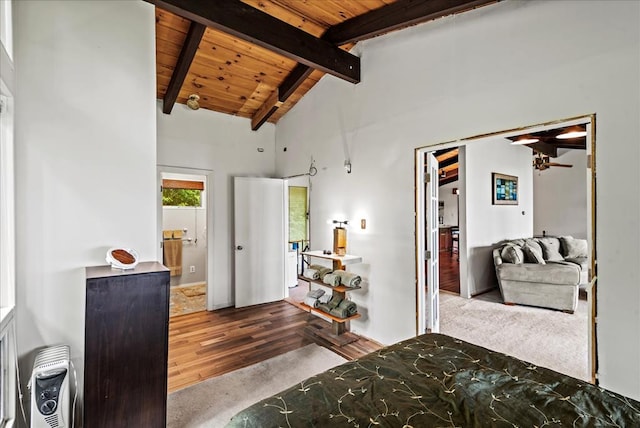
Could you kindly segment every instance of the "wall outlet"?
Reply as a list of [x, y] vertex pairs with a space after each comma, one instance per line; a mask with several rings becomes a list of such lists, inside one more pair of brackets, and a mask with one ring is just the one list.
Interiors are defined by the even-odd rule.
[[190, 266], [189, 268], [189, 272], [191, 273], [195, 273], [196, 271], [195, 266]]

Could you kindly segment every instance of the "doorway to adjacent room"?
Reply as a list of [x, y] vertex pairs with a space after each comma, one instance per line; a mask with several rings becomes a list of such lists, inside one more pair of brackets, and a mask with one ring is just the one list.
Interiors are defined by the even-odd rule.
[[162, 201], [159, 220], [161, 244], [161, 261], [170, 271], [170, 317], [207, 310], [209, 262], [208, 221], [208, 191], [207, 174], [192, 170], [178, 172], [174, 171], [160, 171]]
[[[416, 149], [416, 184], [416, 218], [418, 333], [426, 331], [439, 332], [444, 310], [451, 307], [449, 296], [458, 300], [467, 307], [471, 297], [496, 288], [497, 282], [492, 253], [504, 240], [531, 237], [537, 238], [573, 235], [587, 242], [584, 266], [585, 279], [580, 278], [580, 300], [575, 314], [558, 314], [574, 318], [583, 317], [584, 321], [574, 333], [582, 336], [579, 357], [584, 359], [584, 379], [594, 381], [597, 364], [595, 326], [596, 280], [594, 267], [596, 262], [595, 221], [595, 116], [585, 116], [499, 132]], [[437, 178], [439, 174], [439, 166], [435, 154], [458, 146], [460, 150], [459, 219], [460, 297], [447, 295], [440, 300], [439, 280], [445, 252], [440, 251], [438, 219], [439, 211]], [[576, 208], [584, 220], [583, 231], [573, 228], [559, 217], [553, 221], [547, 216], [536, 216], [538, 195], [534, 196], [534, 181], [571, 171], [577, 174], [573, 181], [582, 188], [584, 209]], [[491, 201], [496, 192], [494, 180], [495, 173], [507, 173], [519, 177], [518, 194], [522, 199], [518, 203], [505, 206]], [[581, 128], [583, 140], [551, 141], [558, 134], [567, 134], [575, 128]], [[498, 290], [498, 305], [521, 311], [527, 306], [503, 306]], [[541, 140], [536, 142], [523, 142], [523, 137], [533, 135]], [[488, 146], [497, 148], [498, 153], [487, 153]], [[565, 212], [564, 216], [575, 220], [579, 216]], [[556, 311], [531, 307], [531, 310], [550, 311], [556, 316]], [[490, 292], [478, 300], [488, 301]], [[558, 206], [558, 198], [553, 196], [554, 206]], [[557, 183], [567, 181], [567, 177], [558, 179]], [[579, 192], [569, 192], [569, 199]], [[517, 162], [519, 170], [511, 172]], [[476, 322], [469, 330], [473, 330], [478, 327]], [[554, 188], [547, 183], [541, 187]], [[552, 230], [544, 225], [554, 225]], [[580, 162], [578, 154], [584, 158]]]

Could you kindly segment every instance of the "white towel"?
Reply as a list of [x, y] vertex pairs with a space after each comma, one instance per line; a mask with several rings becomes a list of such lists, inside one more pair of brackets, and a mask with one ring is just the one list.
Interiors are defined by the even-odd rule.
[[304, 301], [303, 302], [305, 305], [316, 308], [318, 305], [318, 299], [311, 297], [305, 297]]
[[317, 270], [311, 269], [306, 269], [303, 274], [304, 277], [315, 280], [319, 279], [319, 274]]

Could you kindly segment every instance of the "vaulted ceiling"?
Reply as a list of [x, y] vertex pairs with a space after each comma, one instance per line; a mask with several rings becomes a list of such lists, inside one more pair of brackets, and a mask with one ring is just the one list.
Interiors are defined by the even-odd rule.
[[355, 84], [360, 81], [360, 58], [348, 52], [356, 42], [409, 26], [500, 1], [498, 0], [145, 0], [156, 5], [156, 37], [157, 97], [163, 100], [163, 113], [170, 114], [176, 102], [184, 105], [192, 94], [198, 95], [201, 108], [248, 118], [252, 129], [256, 130], [267, 121], [275, 123], [284, 115], [327, 73]]

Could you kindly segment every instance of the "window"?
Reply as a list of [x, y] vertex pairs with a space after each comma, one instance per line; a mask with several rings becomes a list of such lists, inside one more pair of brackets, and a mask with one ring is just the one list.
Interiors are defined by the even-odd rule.
[[307, 241], [307, 225], [308, 221], [307, 214], [307, 187], [299, 187], [291, 186], [289, 189], [289, 241], [294, 242]]
[[163, 179], [163, 193], [162, 198], [163, 206], [203, 207], [203, 197], [204, 183], [200, 181], [177, 180]]

